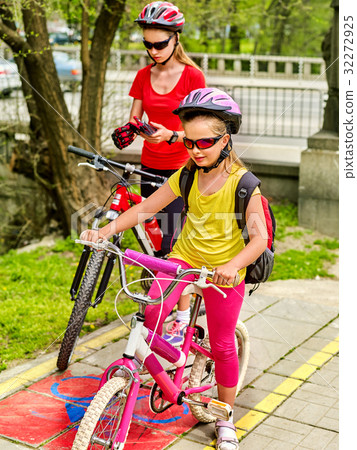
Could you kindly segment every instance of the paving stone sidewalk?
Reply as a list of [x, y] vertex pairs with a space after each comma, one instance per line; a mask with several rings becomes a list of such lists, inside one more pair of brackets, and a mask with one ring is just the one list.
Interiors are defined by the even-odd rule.
[[[234, 415], [241, 450], [282, 449], [338, 449], [338, 332], [338, 281], [328, 280], [288, 280], [267, 283], [251, 296], [246, 295], [240, 318], [245, 322], [249, 332], [251, 345], [249, 366], [244, 388], [236, 399]], [[150, 425], [150, 431], [158, 434], [155, 444], [150, 440], [144, 450], [169, 448], [175, 450], [194, 450], [215, 448], [214, 424], [197, 424], [183, 431], [179, 428], [167, 426], [163, 433], [171, 438], [169, 444], [161, 443], [159, 435], [163, 430]], [[113, 354], [125, 346], [125, 337], [105, 346], [86, 350], [81, 361], [71, 365], [71, 375], [101, 374], [103, 369], [113, 360]], [[9, 450], [35, 448], [63, 449], [72, 447], [50, 445], [61, 432], [44, 443], [30, 445], [18, 442], [1, 433], [1, 404], [0, 400], [0, 450]], [[0, 387], [7, 377], [21, 376], [21, 368], [17, 368], [17, 375], [15, 370], [0, 375]], [[28, 383], [20, 391], [31, 393], [34, 385]], [[13, 394], [5, 399], [11, 399]]]

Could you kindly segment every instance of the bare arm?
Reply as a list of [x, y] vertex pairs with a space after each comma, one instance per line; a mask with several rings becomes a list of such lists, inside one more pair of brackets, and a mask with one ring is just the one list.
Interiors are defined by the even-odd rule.
[[222, 285], [227, 285], [232, 283], [237, 272], [241, 269], [248, 266], [258, 258], [264, 251], [267, 245], [268, 236], [267, 234], [266, 223], [260, 195], [253, 195], [248, 204], [246, 212], [246, 219], [249, 237], [250, 240], [248, 244], [240, 253], [227, 263], [217, 268], [213, 282]]
[[136, 99], [134, 97], [130, 113], [129, 121], [135, 123], [134, 116], [137, 116], [140, 120], [142, 117], [143, 113], [143, 109], [142, 100]]
[[99, 230], [86, 230], [81, 233], [81, 239], [96, 242], [99, 238], [108, 239], [115, 234], [129, 229], [151, 217], [177, 198], [170, 187], [168, 181], [166, 183], [145, 200], [131, 208], [122, 214], [115, 220]]

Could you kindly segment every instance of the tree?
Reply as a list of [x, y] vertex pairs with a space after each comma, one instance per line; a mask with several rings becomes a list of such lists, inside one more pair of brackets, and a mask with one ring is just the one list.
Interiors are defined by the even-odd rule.
[[310, 56], [318, 56], [321, 42], [329, 26], [329, 22], [331, 14], [327, 7], [329, 4], [329, 0], [260, 0], [260, 11], [258, 11], [254, 23], [257, 28], [255, 35], [254, 54], [268, 54]]
[[[26, 150], [31, 162], [33, 175], [52, 196], [65, 235], [70, 233], [71, 215], [89, 201], [100, 202], [101, 178], [91, 174], [91, 178], [85, 178], [77, 168], [77, 161], [67, 153], [67, 145], [74, 144], [100, 153], [101, 116], [106, 68], [111, 45], [125, 7], [125, 0], [105, 0], [94, 4], [100, 8], [94, 23], [94, 31], [90, 47], [89, 38], [91, 0], [73, 1], [82, 14], [81, 27], [82, 31], [81, 55], [83, 68], [82, 91], [78, 131], [74, 126], [66, 105], [54, 63], [47, 28], [47, 17], [52, 3], [33, 0], [23, 0], [18, 11], [13, 2], [0, 1], [0, 37], [12, 50], [22, 78], [22, 84], [30, 116], [30, 145]], [[21, 36], [17, 30], [15, 19], [21, 14], [26, 37]], [[97, 192], [97, 196], [93, 199], [93, 192]]]

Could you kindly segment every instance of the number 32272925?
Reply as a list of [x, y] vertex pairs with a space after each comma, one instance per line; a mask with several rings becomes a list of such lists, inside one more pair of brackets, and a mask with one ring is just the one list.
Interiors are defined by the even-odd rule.
[[353, 16], [344, 16], [344, 28], [343, 32], [344, 46], [344, 54], [343, 58], [344, 58], [343, 64], [344, 70], [344, 74], [354, 74], [353, 68], [354, 70], [353, 59], [353, 47], [354, 43], [353, 36]]

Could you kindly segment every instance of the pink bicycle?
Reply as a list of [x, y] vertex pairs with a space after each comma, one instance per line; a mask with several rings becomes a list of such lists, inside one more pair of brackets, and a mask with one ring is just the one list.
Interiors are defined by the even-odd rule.
[[[208, 423], [219, 419], [228, 420], [232, 412], [231, 407], [227, 404], [217, 400], [214, 359], [210, 349], [209, 340], [203, 328], [196, 324], [198, 313], [202, 299], [202, 290], [207, 288], [216, 289], [218, 295], [226, 295], [216, 286], [205, 281], [214, 274], [205, 268], [183, 270], [178, 264], [128, 249], [124, 252], [110, 242], [106, 241], [95, 244], [83, 241], [75, 241], [87, 245], [92, 245], [99, 250], [110, 251], [119, 256], [119, 260], [122, 288], [127, 295], [139, 304], [139, 310], [131, 319], [131, 329], [126, 348], [121, 358], [113, 362], [105, 371], [101, 379], [98, 391], [82, 419], [72, 447], [73, 450], [94, 449], [123, 449], [127, 438], [135, 404], [141, 384], [141, 368], [145, 367], [154, 380], [149, 399], [151, 410], [159, 414], [174, 404], [180, 405], [184, 403], [188, 405], [193, 415], [198, 421]], [[196, 294], [195, 302], [182, 347], [178, 349], [144, 326], [146, 305], [160, 302], [167, 298], [179, 282], [189, 283], [184, 292]], [[148, 271], [160, 271], [175, 277], [160, 298], [152, 299], [146, 294], [130, 292], [126, 278], [125, 264], [132, 264], [146, 267]], [[240, 370], [239, 382], [237, 392], [242, 388], [249, 357], [249, 338], [246, 326], [239, 320], [236, 327], [236, 341]], [[155, 352], [174, 366], [166, 372], [156, 357]], [[189, 282], [182, 280], [188, 274], [195, 274], [195, 281]], [[190, 352], [195, 355], [192, 366], [186, 363]]]

